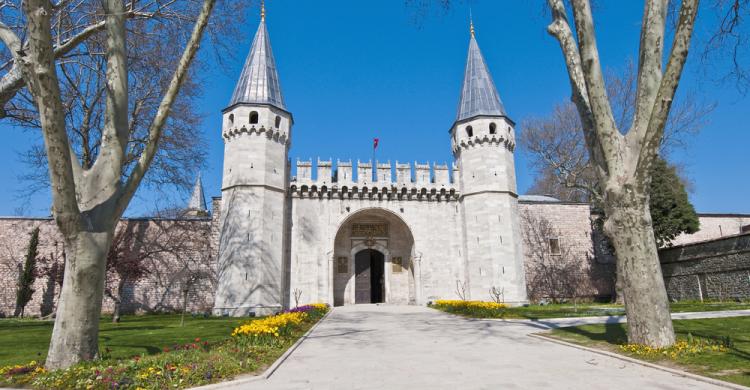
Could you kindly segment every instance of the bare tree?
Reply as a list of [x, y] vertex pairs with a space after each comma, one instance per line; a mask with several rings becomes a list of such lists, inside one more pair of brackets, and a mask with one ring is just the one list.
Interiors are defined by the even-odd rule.
[[588, 0], [571, 0], [576, 36], [571, 28], [563, 0], [548, 0], [553, 20], [547, 31], [558, 40], [565, 60], [573, 92], [572, 100], [578, 110], [587, 147], [598, 179], [603, 208], [607, 217], [604, 228], [617, 252], [617, 271], [621, 278], [628, 324], [629, 342], [659, 347], [671, 345], [675, 342], [668, 301], [660, 266], [648, 207], [649, 199], [650, 168], [657, 157], [669, 113], [687, 56], [699, 0], [683, 0], [680, 5], [679, 16], [666, 66], [662, 65], [664, 52], [666, 20], [668, 0], [646, 0], [642, 24], [634, 110], [628, 131], [619, 130], [608, 96], [599, 57], [591, 7]]
[[[519, 138], [519, 145], [531, 156], [531, 163], [537, 174], [528, 193], [551, 195], [565, 201], [586, 202], [590, 201], [598, 204], [601, 200], [597, 175], [590, 159], [579, 116], [575, 105], [569, 102], [557, 105], [549, 117], [528, 119], [523, 122], [523, 130]], [[715, 104], [709, 104], [696, 100], [692, 94], [688, 94], [673, 106], [669, 114], [659, 151], [660, 156], [667, 156], [673, 151], [686, 148], [688, 140], [699, 132], [706, 123], [707, 117], [715, 108]], [[636, 76], [635, 65], [629, 61], [623, 73], [609, 72], [605, 77], [607, 92], [618, 129], [626, 129], [630, 124], [635, 106], [636, 86]], [[683, 182], [690, 186], [690, 180], [683, 174]]]
[[113, 238], [115, 226], [153, 162], [171, 109], [186, 78], [216, 0], [204, 0], [197, 14], [193, 13], [194, 26], [184, 44], [184, 49], [179, 59], [172, 67], [174, 73], [162, 92], [153, 117], [148, 119], [148, 130], [141, 150], [128, 149], [131, 130], [128, 119], [131, 115], [128, 75], [129, 66], [126, 22], [129, 11], [121, 0], [102, 1], [100, 12], [92, 14], [103, 24], [105, 34], [101, 63], [104, 77], [101, 98], [105, 105], [101, 140], [95, 160], [88, 166], [76, 156], [70, 138], [71, 129], [67, 127], [65, 101], [59, 77], [66, 77], [64, 71], [58, 71], [57, 53], [60, 43], [53, 40], [53, 32], [65, 26], [52, 17], [66, 1], [54, 5], [48, 0], [28, 0], [21, 3], [22, 16], [18, 20], [26, 34], [19, 35], [5, 23], [0, 24], [0, 39], [7, 47], [33, 99], [44, 139], [52, 193], [53, 215], [63, 237], [67, 251], [63, 286], [46, 364], [51, 369], [66, 367], [83, 360], [96, 358], [98, 351], [98, 323], [101, 307], [107, 254]]
[[[701, 60], [704, 67], [708, 72], [719, 75], [719, 81], [734, 83], [740, 93], [746, 94], [750, 87], [750, 25], [746, 22], [750, 17], [750, 0], [712, 0], [706, 10], [716, 26], [702, 45]], [[729, 62], [727, 69], [717, 69], [717, 64], [723, 64]]]

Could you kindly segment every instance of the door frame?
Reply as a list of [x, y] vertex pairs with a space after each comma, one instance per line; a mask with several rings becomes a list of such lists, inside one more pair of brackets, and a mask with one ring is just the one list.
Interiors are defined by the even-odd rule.
[[351, 276], [350, 281], [352, 288], [349, 288], [347, 294], [348, 298], [343, 304], [356, 304], [356, 268], [355, 257], [357, 253], [363, 250], [370, 249], [376, 250], [383, 254], [384, 262], [384, 290], [383, 303], [390, 303], [390, 277], [391, 269], [390, 265], [391, 261], [390, 251], [388, 250], [387, 246], [380, 242], [377, 242], [372, 245], [366, 245], [363, 241], [352, 246], [349, 258], [349, 269], [354, 271]]

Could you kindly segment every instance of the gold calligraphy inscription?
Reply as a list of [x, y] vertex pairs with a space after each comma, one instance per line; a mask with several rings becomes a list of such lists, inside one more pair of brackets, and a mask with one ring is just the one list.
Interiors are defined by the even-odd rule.
[[354, 237], [384, 237], [388, 235], [388, 224], [358, 223], [353, 223], [352, 226], [352, 231], [351, 235]]
[[349, 272], [348, 259], [347, 257], [338, 257], [337, 260], [337, 273], [345, 274]]

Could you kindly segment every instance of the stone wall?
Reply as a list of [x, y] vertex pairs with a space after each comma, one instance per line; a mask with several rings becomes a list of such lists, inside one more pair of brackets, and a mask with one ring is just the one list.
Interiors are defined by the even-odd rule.
[[[527, 288], [531, 299], [549, 298], [546, 283], [557, 284], [569, 284], [575, 280], [574, 286], [565, 286], [568, 290], [572, 289], [578, 297], [594, 299], [607, 299], [614, 294], [615, 271], [614, 260], [607, 242], [596, 223], [600, 216], [592, 213], [589, 205], [580, 203], [544, 202], [520, 201], [519, 206], [521, 230], [524, 234], [524, 248]], [[557, 239], [560, 249], [559, 254], [551, 255], [549, 246], [549, 239]], [[573, 268], [572, 274], [561, 275]], [[547, 224], [548, 228], [540, 228], [539, 224]], [[538, 242], [537, 247], [533, 247], [535, 238]], [[542, 237], [528, 237], [531, 235], [542, 235]]]
[[708, 299], [712, 300], [743, 299], [750, 299], [750, 234], [746, 233], [690, 244], [683, 245], [661, 250], [660, 255], [667, 291], [671, 300], [699, 300]]
[[[211, 219], [123, 219], [118, 226], [118, 231], [126, 231], [133, 239], [129, 241], [130, 249], [148, 253], [143, 263], [147, 271], [144, 277], [134, 283], [126, 282], [122, 293], [123, 313], [180, 311], [182, 307], [183, 289], [189, 279], [194, 279], [188, 290], [188, 311], [209, 311], [213, 304], [215, 284], [215, 238], [211, 238]], [[47, 315], [54, 311], [59, 293], [64, 259], [64, 246], [62, 238], [53, 220], [46, 218], [0, 218], [0, 286], [0, 317], [13, 315], [16, 301], [15, 295], [18, 276], [23, 263], [32, 230], [36, 227], [40, 228], [36, 279], [32, 301], [25, 307], [28, 315]], [[115, 302], [105, 294], [102, 312], [112, 312]], [[108, 274], [108, 286], [113, 292], [119, 279], [117, 274]]]

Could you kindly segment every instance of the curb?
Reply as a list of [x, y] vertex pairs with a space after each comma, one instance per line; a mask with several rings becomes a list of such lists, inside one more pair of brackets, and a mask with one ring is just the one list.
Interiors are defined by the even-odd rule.
[[712, 378], [695, 374], [685, 371], [671, 368], [622, 355], [598, 349], [588, 347], [564, 341], [537, 333], [527, 334], [527, 336], [562, 345], [575, 348], [589, 352], [602, 355], [647, 367], [670, 373], [679, 376], [688, 378], [710, 384], [736, 390], [750, 390], [750, 387], [746, 387], [741, 385]]
[[232, 380], [214, 383], [198, 387], [189, 388], [195, 390], [209, 390], [220, 389], [226, 386], [236, 386], [268, 379], [284, 362], [309, 336], [333, 311], [333, 307], [327, 313], [304, 334], [273, 363], [262, 373], [258, 375], [246, 376], [244, 377], [241, 375]]

